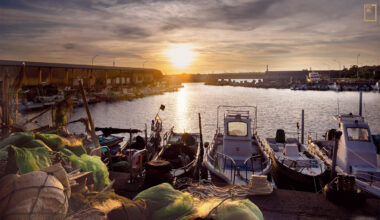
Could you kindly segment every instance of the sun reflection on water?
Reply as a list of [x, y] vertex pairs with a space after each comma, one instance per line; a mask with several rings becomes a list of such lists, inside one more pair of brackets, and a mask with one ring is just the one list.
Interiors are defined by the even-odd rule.
[[181, 132], [187, 129], [188, 127], [188, 96], [186, 88], [178, 90], [177, 99], [176, 118], [177, 119], [175, 131]]

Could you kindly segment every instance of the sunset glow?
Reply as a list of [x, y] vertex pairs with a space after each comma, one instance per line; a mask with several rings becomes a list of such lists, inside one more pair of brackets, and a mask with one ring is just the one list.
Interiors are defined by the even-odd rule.
[[193, 61], [196, 55], [194, 51], [193, 53], [191, 46], [182, 44], [178, 45], [175, 45], [166, 51], [166, 55], [167, 55], [170, 61], [175, 68], [182, 69], [187, 68]]

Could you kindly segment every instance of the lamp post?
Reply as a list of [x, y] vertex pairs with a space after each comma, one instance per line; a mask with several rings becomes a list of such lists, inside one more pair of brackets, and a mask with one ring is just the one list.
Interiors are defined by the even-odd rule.
[[358, 60], [360, 56], [360, 52], [357, 56], [357, 79], [359, 79], [359, 69]]
[[145, 60], [143, 63], [142, 67], [143, 65], [143, 69], [144, 67], [146, 62], [148, 62], [148, 60]]
[[92, 57], [92, 68], [94, 63], [95, 58], [99, 55], [96, 55]]

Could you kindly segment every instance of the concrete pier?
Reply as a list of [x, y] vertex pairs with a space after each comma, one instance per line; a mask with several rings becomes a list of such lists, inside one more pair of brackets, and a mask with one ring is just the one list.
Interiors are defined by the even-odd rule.
[[252, 196], [248, 198], [258, 206], [267, 220], [270, 219], [357, 219], [380, 219], [380, 199], [368, 199], [362, 204], [358, 204], [348, 207], [335, 204], [325, 199], [322, 194], [318, 193], [296, 191], [292, 190], [288, 190], [276, 189], [271, 195], [265, 196]]

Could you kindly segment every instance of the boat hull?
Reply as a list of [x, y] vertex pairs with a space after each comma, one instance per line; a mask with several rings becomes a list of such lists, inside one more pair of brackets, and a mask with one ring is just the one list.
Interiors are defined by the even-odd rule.
[[272, 169], [271, 174], [274, 180], [277, 187], [283, 189], [287, 189], [303, 191], [315, 192], [319, 192], [327, 182], [328, 175], [326, 171], [320, 175], [314, 176], [306, 175], [295, 171], [285, 166], [276, 159], [272, 153], [271, 157], [272, 163]]

